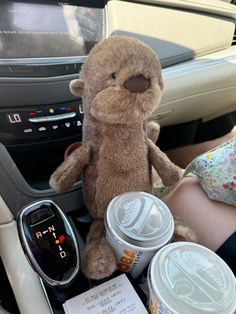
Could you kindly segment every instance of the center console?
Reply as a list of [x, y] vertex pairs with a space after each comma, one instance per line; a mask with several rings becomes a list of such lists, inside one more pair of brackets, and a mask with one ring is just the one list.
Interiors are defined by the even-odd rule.
[[[50, 311], [63, 314], [62, 304], [66, 299], [88, 289], [90, 284], [82, 275], [80, 269], [80, 251], [84, 244], [85, 237], [91, 221], [83, 202], [82, 187], [79, 179], [67, 193], [57, 195], [48, 185], [49, 177], [64, 158], [64, 151], [71, 143], [81, 141], [82, 137], [83, 113], [82, 101], [71, 94], [69, 90], [69, 82], [78, 77], [79, 70], [91, 48], [105, 37], [105, 1], [69, 1], [65, 3], [54, 1], [2, 1], [0, 5], [0, 168], [0, 240], [1, 244], [0, 255], [6, 271], [13, 279], [12, 289], [20, 312], [25, 314], [33, 312], [28, 306], [31, 298], [37, 303], [42, 295], [46, 296]], [[16, 251], [19, 260], [16, 264], [17, 256], [9, 257], [9, 234], [14, 235]], [[38, 274], [35, 279], [25, 271], [28, 262]], [[21, 288], [17, 286], [19, 273], [26, 275], [22, 277]], [[34, 289], [38, 277], [41, 283], [36, 290], [36, 296]], [[31, 290], [28, 289], [28, 280], [31, 280]], [[41, 313], [36, 308], [34, 313]], [[28, 261], [23, 261], [25, 255]], [[22, 262], [25, 266], [22, 271]], [[24, 250], [23, 256], [20, 250]]]

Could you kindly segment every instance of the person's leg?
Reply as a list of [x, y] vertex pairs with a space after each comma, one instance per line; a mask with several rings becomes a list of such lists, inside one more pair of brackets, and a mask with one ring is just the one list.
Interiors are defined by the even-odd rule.
[[212, 149], [221, 144], [234, 137], [236, 137], [236, 128], [233, 128], [232, 131], [221, 137], [211, 140], [200, 143], [184, 146], [178, 148], [172, 149], [165, 151], [165, 152], [172, 162], [173, 162], [180, 167], [184, 168], [197, 156], [204, 153], [205, 152]]
[[210, 200], [195, 178], [187, 177], [182, 180], [172, 192], [162, 199], [167, 205], [175, 216], [181, 217], [196, 233], [199, 239], [199, 243], [215, 251], [236, 231], [236, 208], [217, 201]]

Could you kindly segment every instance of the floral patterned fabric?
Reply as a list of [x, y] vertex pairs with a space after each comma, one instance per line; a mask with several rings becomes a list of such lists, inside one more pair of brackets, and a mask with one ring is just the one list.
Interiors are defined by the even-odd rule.
[[214, 200], [220, 201], [225, 203], [236, 207], [236, 138], [234, 138], [221, 145], [195, 158], [189, 165], [186, 169], [184, 175], [187, 176], [193, 176], [197, 177], [202, 187], [209, 197]]

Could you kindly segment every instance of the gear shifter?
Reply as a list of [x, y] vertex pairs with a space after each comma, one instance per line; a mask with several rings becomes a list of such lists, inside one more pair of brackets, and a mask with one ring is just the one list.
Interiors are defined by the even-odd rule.
[[31, 204], [21, 210], [17, 219], [19, 233], [22, 245], [25, 253], [32, 266], [44, 281], [51, 286], [62, 286], [67, 285], [72, 282], [79, 270], [80, 260], [78, 244], [73, 230], [67, 218], [57, 204], [50, 200], [42, 200]]

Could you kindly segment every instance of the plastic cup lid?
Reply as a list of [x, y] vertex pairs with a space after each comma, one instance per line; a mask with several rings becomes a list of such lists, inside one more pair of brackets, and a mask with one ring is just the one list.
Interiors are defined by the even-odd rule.
[[109, 204], [106, 215], [106, 223], [109, 229], [117, 236], [125, 240], [131, 244], [145, 248], [157, 248], [161, 247], [170, 241], [172, 237], [174, 229], [174, 223], [172, 215], [168, 208], [161, 200], [150, 194], [143, 192], [130, 192], [116, 196]]
[[200, 245], [186, 242], [175, 242], [167, 245], [157, 252], [152, 261], [149, 268], [149, 284], [154, 294], [161, 302], [168, 306], [171, 312], [185, 314], [202, 314], [204, 313], [231, 314], [235, 313], [236, 307], [236, 280], [233, 273], [225, 262], [220, 257], [210, 250]]

